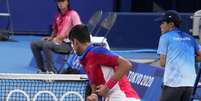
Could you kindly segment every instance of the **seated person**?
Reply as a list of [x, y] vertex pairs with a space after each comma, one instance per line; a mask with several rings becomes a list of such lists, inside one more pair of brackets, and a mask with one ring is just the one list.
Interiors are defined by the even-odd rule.
[[[64, 39], [68, 38], [69, 32], [73, 26], [80, 24], [82, 23], [78, 14], [75, 10], [71, 9], [70, 8], [69, 0], [57, 0], [58, 12], [54, 20], [53, 27], [53, 31], [51, 35], [52, 36], [48, 36], [41, 39], [43, 40], [34, 41], [31, 43], [31, 47], [36, 63], [38, 68], [38, 72], [44, 72], [53, 73], [57, 73], [57, 72], [53, 63], [52, 58], [52, 52], [61, 53], [67, 53], [71, 51], [72, 49], [70, 45], [70, 43], [64, 42]], [[44, 65], [44, 61], [45, 59], [46, 65]], [[42, 55], [41, 51], [43, 51], [43, 55]], [[43, 56], [44, 54], [44, 59], [43, 61]]]

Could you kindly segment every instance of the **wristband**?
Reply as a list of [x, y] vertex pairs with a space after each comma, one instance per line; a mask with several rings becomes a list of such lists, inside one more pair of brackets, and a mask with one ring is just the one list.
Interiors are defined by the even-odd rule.
[[106, 86], [110, 89], [112, 89], [114, 86], [118, 81], [118, 80], [111, 78], [107, 81]]

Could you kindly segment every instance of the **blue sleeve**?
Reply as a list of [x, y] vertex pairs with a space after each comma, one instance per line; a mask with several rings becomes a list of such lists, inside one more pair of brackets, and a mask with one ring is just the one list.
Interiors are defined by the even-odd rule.
[[157, 52], [159, 54], [167, 55], [168, 43], [168, 37], [166, 36], [161, 36], [160, 39]]

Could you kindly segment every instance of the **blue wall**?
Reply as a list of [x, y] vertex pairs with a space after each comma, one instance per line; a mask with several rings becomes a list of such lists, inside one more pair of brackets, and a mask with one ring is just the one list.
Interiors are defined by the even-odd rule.
[[[45, 33], [49, 32], [49, 29], [52, 23], [52, 20], [56, 11], [56, 5], [55, 0], [9, 0], [10, 8], [11, 6], [11, 11], [14, 27], [14, 31], [19, 32], [45, 32]], [[87, 22], [88, 18], [97, 10], [101, 9], [106, 12], [108, 11], [112, 11], [113, 9], [113, 0], [108, 0], [104, 1], [100, 0], [93, 1], [95, 0], [70, 0], [71, 2], [71, 6], [77, 10], [80, 15], [83, 22]], [[4, 17], [0, 17], [0, 21], [2, 22], [3, 20], [3, 23], [0, 23], [0, 27], [7, 26], [7, 19]], [[6, 2], [2, 2], [5, 1], [3, 0], [0, 3], [0, 12], [6, 12], [5, 5]]]
[[70, 0], [71, 2], [71, 6], [74, 8], [72, 9], [76, 9], [79, 13], [83, 22], [83, 23], [87, 23], [88, 20], [93, 14], [95, 12], [98, 10], [102, 10], [104, 12], [112, 12], [113, 10], [113, 5], [114, 7], [113, 0]]
[[[134, 49], [151, 48], [157, 48], [160, 35], [160, 27], [159, 23], [155, 22], [153, 20], [161, 15], [161, 13], [118, 13], [118, 17], [116, 22], [107, 38], [108, 38], [109, 45], [112, 47], [119, 48], [130, 48]], [[182, 23], [181, 29], [188, 32], [190, 27], [191, 29], [192, 27], [192, 21], [189, 17], [193, 14], [186, 13], [182, 13], [181, 15], [183, 20], [183, 25]]]
[[[9, 0], [11, 15], [13, 23], [14, 29], [14, 31], [19, 32], [31, 32], [48, 32], [50, 24], [51, 24], [53, 16], [56, 10], [56, 6], [54, 2], [54, 0], [18, 0], [20, 1], [13, 0]], [[4, 12], [6, 12], [6, 9], [4, 9]]]
[[[107, 37], [110, 45], [113, 48], [130, 48], [134, 49], [149, 48], [157, 48], [160, 35], [160, 31], [159, 24], [153, 21], [156, 17], [157, 17], [162, 14], [160, 13], [118, 13], [118, 17], [116, 22], [110, 33]], [[52, 20], [56, 11], [56, 5], [55, 0], [10, 0], [11, 12], [14, 25], [14, 31], [17, 32], [32, 32], [45, 33], [49, 33], [50, 27], [52, 23]], [[100, 0], [71, 0], [71, 6], [77, 10], [80, 15], [83, 22], [83, 23], [87, 23], [88, 20], [96, 10], [102, 9], [105, 13], [113, 11], [114, 4], [114, 0], [104, 0], [106, 1]], [[186, 31], [188, 31], [190, 27], [191, 29], [192, 27], [192, 22], [189, 16], [193, 14], [189, 13], [182, 13], [182, 17], [184, 21], [184, 25], [182, 25], [182, 29]], [[0, 17], [0, 30], [3, 26], [5, 28], [7, 24], [8, 19], [4, 17]], [[5, 5], [1, 6], [2, 5], [6, 3], [4, 2], [0, 2], [0, 12], [4, 12], [5, 10]], [[123, 3], [121, 3], [125, 5], [132, 1], [128, 1]]]

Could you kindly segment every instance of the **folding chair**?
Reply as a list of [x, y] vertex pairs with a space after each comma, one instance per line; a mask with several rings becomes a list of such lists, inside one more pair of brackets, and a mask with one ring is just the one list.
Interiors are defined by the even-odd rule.
[[67, 52], [55, 52], [60, 55], [62, 56], [60, 58], [62, 59], [58, 59], [62, 61], [59, 63], [63, 64], [61, 65], [59, 71], [58, 69], [58, 74], [64, 74], [66, 71], [70, 66], [67, 61], [69, 57], [73, 52], [74, 51], [71, 51]]
[[95, 34], [96, 37], [100, 32], [101, 30], [105, 29], [106, 31], [105, 35], [103, 36], [106, 37], [107, 36], [113, 26], [116, 21], [117, 17], [117, 14], [113, 12], [109, 12], [107, 16], [105, 17], [101, 23], [99, 28], [97, 30]]
[[95, 29], [97, 25], [100, 21], [102, 17], [102, 11], [100, 10], [98, 11], [97, 11], [93, 14], [95, 15], [91, 15], [93, 16], [89, 19], [87, 26], [90, 32], [90, 33], [94, 33], [93, 32]]
[[107, 16], [101, 21], [100, 25], [97, 30], [95, 34], [93, 35], [95, 36], [99, 36], [97, 35], [101, 33], [105, 36], [101, 37], [95, 37], [101, 39], [101, 41], [93, 43], [95, 44], [93, 45], [104, 46], [105, 46], [104, 41], [106, 41], [106, 38], [110, 31], [116, 21], [117, 17], [117, 14], [113, 12], [109, 12]]

